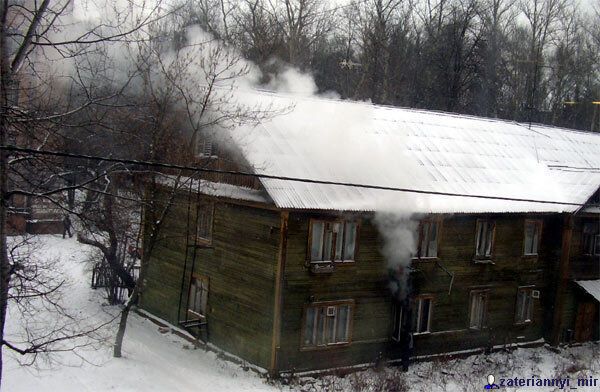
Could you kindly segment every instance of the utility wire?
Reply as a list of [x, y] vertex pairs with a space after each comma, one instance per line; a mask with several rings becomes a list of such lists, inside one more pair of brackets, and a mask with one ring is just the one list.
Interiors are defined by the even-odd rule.
[[313, 184], [343, 186], [348, 187], [379, 190], [455, 197], [464, 197], [482, 199], [536, 203], [545, 204], [577, 206], [589, 206], [600, 207], [600, 204], [577, 203], [567, 202], [497, 196], [467, 194], [425, 190], [417, 189], [343, 182], [284, 176], [254, 173], [239, 171], [202, 168], [162, 162], [157, 162], [129, 159], [114, 158], [91, 155], [70, 153], [59, 151], [42, 150], [6, 145], [0, 147], [1, 150], [47, 156], [67, 157], [81, 159], [136, 165], [147, 166], [170, 169], [177, 169], [185, 171], [235, 175], [245, 177], [288, 181]]

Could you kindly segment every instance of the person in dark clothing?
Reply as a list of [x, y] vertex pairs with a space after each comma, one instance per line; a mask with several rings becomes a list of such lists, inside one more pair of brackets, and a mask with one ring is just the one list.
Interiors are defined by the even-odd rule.
[[69, 233], [68, 234], [70, 239], [72, 237], [71, 228], [71, 223], [70, 218], [68, 214], [65, 214], [64, 218], [63, 219], [63, 234], [62, 232], [63, 239], [65, 238], [65, 234]]

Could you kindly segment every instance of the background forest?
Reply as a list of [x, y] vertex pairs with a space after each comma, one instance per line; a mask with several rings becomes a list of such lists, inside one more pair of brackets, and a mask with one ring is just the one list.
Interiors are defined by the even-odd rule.
[[266, 77], [283, 72], [288, 65], [313, 74], [320, 92], [334, 92], [343, 98], [371, 101], [375, 103], [447, 111], [528, 122], [536, 122], [586, 130], [598, 130], [600, 91], [599, 57], [600, 53], [600, 3], [596, 0], [412, 0], [359, 0], [337, 3], [314, 0], [198, 0], [187, 3], [191, 24], [197, 23], [216, 37], [237, 47], [246, 57], [259, 65]]

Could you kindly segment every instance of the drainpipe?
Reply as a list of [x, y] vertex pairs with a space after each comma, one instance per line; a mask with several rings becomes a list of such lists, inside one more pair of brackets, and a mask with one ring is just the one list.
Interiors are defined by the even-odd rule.
[[285, 272], [285, 267], [287, 251], [288, 224], [289, 212], [282, 210], [280, 221], [280, 236], [278, 260], [276, 270], [275, 281], [273, 319], [271, 356], [269, 368], [269, 373], [273, 376], [277, 376], [279, 368], [278, 359], [280, 349], [282, 313], [283, 309], [283, 283]]
[[556, 284], [556, 292], [554, 300], [551, 345], [558, 346], [560, 341], [562, 326], [562, 314], [564, 306], [564, 297], [569, 278], [570, 251], [573, 228], [573, 214], [565, 214], [564, 218], [561, 249], [561, 253]]

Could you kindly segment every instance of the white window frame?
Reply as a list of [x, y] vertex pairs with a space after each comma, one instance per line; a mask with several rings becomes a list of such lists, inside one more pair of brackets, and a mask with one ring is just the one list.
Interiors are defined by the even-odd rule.
[[[523, 256], [538, 256], [539, 252], [539, 248], [541, 240], [542, 228], [542, 220], [527, 219], [525, 220], [524, 231]], [[533, 226], [533, 231], [531, 240], [528, 239], [528, 226]]]
[[[205, 243], [212, 243], [213, 226], [214, 208], [214, 203], [210, 202], [202, 201], [197, 204], [196, 231], [196, 236], [198, 241]], [[206, 228], [206, 231], [202, 230]]]
[[533, 294], [534, 287], [530, 286], [525, 287], [519, 287], [517, 290], [517, 294], [515, 308], [515, 324], [527, 324], [532, 322], [533, 320], [534, 299], [532, 294]]
[[[439, 240], [441, 224], [441, 221], [437, 219], [424, 219], [419, 223], [417, 255], [412, 258], [421, 260], [425, 259], [434, 259], [438, 257], [439, 247]], [[435, 234], [435, 240], [431, 241], [432, 234]], [[435, 243], [435, 248], [431, 248], [433, 243]]]
[[[588, 221], [583, 223], [581, 240], [582, 244], [582, 251], [583, 255], [592, 256], [600, 256], [600, 242], [599, 223], [595, 221]], [[588, 226], [592, 229], [587, 229]]]
[[[469, 328], [475, 330], [480, 330], [486, 328], [487, 326], [489, 296], [490, 290], [488, 289], [478, 289], [476, 290], [471, 290], [469, 296]], [[479, 303], [474, 302], [478, 301]]]
[[[494, 249], [495, 233], [496, 225], [494, 220], [488, 219], [478, 219], [476, 225], [476, 234], [475, 259], [489, 259], [492, 257]], [[483, 247], [483, 253], [479, 250]], [[484, 242], [482, 245], [482, 240]]]
[[[317, 302], [305, 305], [301, 333], [301, 349], [307, 349], [324, 348], [350, 344], [352, 340], [352, 325], [354, 314], [354, 300], [342, 300], [336, 301]], [[338, 336], [338, 323], [341, 308], [346, 308], [346, 325], [342, 327], [343, 331], [342, 336]], [[312, 320], [312, 324], [309, 330], [309, 320]]]
[[[335, 262], [338, 263], [351, 263], [355, 261], [358, 248], [358, 241], [360, 225], [358, 221], [352, 220], [335, 220], [311, 219], [310, 221], [308, 250], [307, 254], [309, 262], [314, 264]], [[354, 226], [354, 242], [350, 252], [348, 249], [347, 238], [349, 234], [349, 225]], [[313, 255], [313, 244], [318, 240], [318, 251], [317, 256]], [[320, 236], [316, 230], [317, 225], [322, 225], [322, 230]], [[329, 242], [329, 248], [326, 247]]]
[[[431, 295], [421, 295], [415, 298], [415, 312], [414, 331], [413, 335], [426, 334], [431, 332], [431, 323], [433, 311], [433, 303], [434, 297]], [[424, 312], [423, 310], [425, 301], [429, 302], [428, 312], [427, 317], [427, 324], [425, 327], [423, 324], [423, 318]]]
[[392, 330], [391, 339], [397, 342], [401, 341], [402, 330], [403, 324], [403, 316], [404, 308], [400, 302], [394, 301], [392, 305]]
[[188, 319], [193, 319], [206, 320], [206, 315], [208, 303], [209, 285], [209, 277], [198, 275], [193, 275], [190, 284], [188, 292], [188, 300], [187, 309]]

